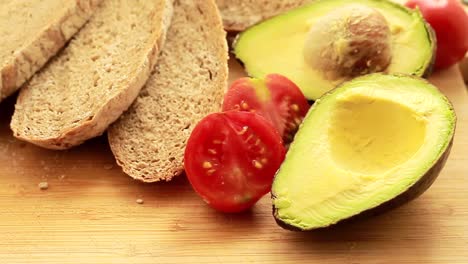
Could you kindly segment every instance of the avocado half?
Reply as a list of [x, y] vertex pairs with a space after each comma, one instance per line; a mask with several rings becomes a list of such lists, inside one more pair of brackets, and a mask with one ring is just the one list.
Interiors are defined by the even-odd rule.
[[376, 214], [398, 206], [417, 197], [429, 188], [443, 167], [448, 156], [455, 132], [456, 116], [451, 104], [445, 96], [435, 87], [423, 79], [405, 75], [391, 75], [376, 73], [357, 78], [341, 85], [318, 99], [308, 112], [291, 145], [284, 161], [275, 177], [272, 188], [273, 213], [278, 224], [289, 229], [298, 230], [310, 230], [327, 227], [347, 219]]
[[399, 4], [385, 0], [318, 0], [309, 4], [264, 21], [247, 29], [238, 35], [233, 45], [233, 52], [237, 59], [241, 61], [250, 76], [261, 78], [270, 73], [279, 73], [289, 78], [297, 84], [308, 99], [315, 100], [341, 83], [353, 78], [344, 78], [331, 80], [326, 78], [315, 69], [311, 68], [304, 58], [303, 51], [306, 40], [310, 30], [323, 17], [337, 9], [347, 5], [363, 5], [381, 13], [387, 22], [390, 33], [391, 59], [389, 65], [385, 68], [384, 73], [401, 73], [424, 77], [430, 74], [435, 57], [436, 41], [432, 28], [427, 24], [418, 10], [411, 10]]

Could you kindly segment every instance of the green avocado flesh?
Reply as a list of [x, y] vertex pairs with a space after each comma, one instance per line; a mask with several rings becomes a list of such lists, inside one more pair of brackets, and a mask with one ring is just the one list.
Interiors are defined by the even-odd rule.
[[384, 0], [318, 0], [310, 4], [288, 12], [265, 21], [250, 28], [240, 34], [234, 44], [234, 54], [244, 65], [248, 74], [254, 77], [261, 78], [270, 73], [276, 73], [281, 74], [289, 78], [299, 86], [306, 97], [312, 100], [316, 99], [339, 84], [353, 78], [346, 78], [330, 79], [323, 76], [317, 69], [313, 68], [307, 63], [303, 52], [308, 33], [320, 19], [335, 10], [351, 4], [365, 6], [381, 14], [388, 25], [391, 54], [390, 64], [385, 65], [384, 73], [400, 73], [418, 76], [423, 76], [427, 74], [432, 66], [435, 52], [435, 41], [432, 29], [426, 23], [419, 11], [410, 10], [401, 5]]
[[[428, 188], [442, 168], [454, 135], [456, 117], [450, 101], [433, 86], [421, 78], [404, 75], [391, 75], [375, 73], [346, 82], [317, 100], [306, 116], [289, 149], [284, 162], [275, 177], [272, 189], [274, 216], [281, 225], [294, 229], [307, 230], [326, 227], [373, 209], [398, 197], [416, 197], [406, 194], [410, 191], [419, 191], [419, 195]], [[423, 177], [428, 184], [417, 184]]]

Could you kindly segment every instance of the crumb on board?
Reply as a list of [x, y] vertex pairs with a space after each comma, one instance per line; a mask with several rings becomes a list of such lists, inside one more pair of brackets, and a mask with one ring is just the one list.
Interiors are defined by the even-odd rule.
[[47, 190], [49, 186], [48, 183], [49, 182], [40, 182], [38, 185], [39, 189], [42, 190]]
[[142, 199], [137, 199], [136, 202], [138, 204], [143, 204], [144, 202], [144, 200]]
[[111, 170], [113, 167], [113, 165], [111, 164], [105, 164], [104, 167], [105, 170]]

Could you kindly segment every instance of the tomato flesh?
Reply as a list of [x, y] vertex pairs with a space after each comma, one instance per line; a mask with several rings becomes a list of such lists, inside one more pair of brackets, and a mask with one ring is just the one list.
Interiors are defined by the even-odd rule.
[[310, 106], [307, 100], [299, 88], [294, 83], [284, 76], [276, 74], [271, 74], [266, 76], [265, 80], [266, 84], [272, 95], [272, 101], [274, 105], [277, 105], [278, 113], [284, 125], [284, 130], [282, 134], [285, 141], [290, 142], [293, 138], [309, 109]]
[[459, 0], [410, 0], [405, 5], [411, 8], [414, 8], [418, 7], [426, 21], [429, 23], [436, 33], [437, 43], [437, 49], [435, 65], [435, 69], [443, 69], [451, 66], [462, 60], [468, 50], [468, 16], [465, 11]]
[[247, 77], [239, 79], [233, 82], [225, 96], [223, 106], [224, 111], [232, 110], [249, 111], [259, 114], [266, 118], [275, 127], [286, 142], [292, 141], [293, 137], [307, 112], [310, 107], [305, 97], [298, 87], [291, 81], [285, 77], [277, 74], [270, 74], [263, 79], [247, 78]]
[[274, 175], [284, 159], [285, 151], [281, 137], [268, 121], [261, 116], [250, 112], [234, 111], [210, 114], [200, 121], [194, 129], [187, 143], [184, 159], [186, 174], [194, 190], [212, 207], [223, 212], [240, 212], [252, 207], [260, 198], [270, 191]]

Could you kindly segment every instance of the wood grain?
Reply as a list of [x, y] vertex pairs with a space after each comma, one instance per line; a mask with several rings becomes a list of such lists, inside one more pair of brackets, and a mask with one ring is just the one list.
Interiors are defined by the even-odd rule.
[[[468, 98], [457, 67], [432, 75], [431, 80], [452, 100], [459, 118], [455, 143], [449, 161], [435, 184], [420, 198], [400, 208], [375, 218], [315, 233], [294, 233], [279, 228], [272, 218], [269, 198], [265, 197], [251, 212], [239, 215], [224, 215], [211, 210], [196, 196], [183, 175], [171, 183], [155, 184], [141, 184], [124, 175], [116, 164], [103, 136], [72, 150], [61, 152], [46, 150], [15, 140], [11, 135], [8, 125], [12, 110], [14, 97], [0, 105], [0, 263], [228, 263], [442, 263], [468, 263], [468, 195], [467, 191], [468, 153]], [[243, 75], [239, 65], [231, 63], [232, 78]], [[49, 182], [49, 190], [41, 191], [37, 186], [40, 181]], [[138, 198], [145, 200], [143, 205], [135, 203]]]
[[468, 84], [468, 52], [465, 57], [460, 63], [460, 70], [462, 74], [463, 78], [466, 84], [467, 82]]
[[[279, 228], [272, 218], [269, 198], [265, 197], [251, 212], [239, 215], [224, 215], [211, 210], [196, 196], [183, 175], [171, 183], [155, 184], [143, 184], [129, 179], [116, 165], [104, 137], [97, 138], [77, 148], [62, 152], [44, 150], [14, 139], [8, 126], [13, 107], [14, 97], [0, 104], [0, 263], [126, 263], [302, 263], [371, 263], [375, 264], [420, 263], [468, 263], [468, 183], [468, 98], [457, 67], [433, 75], [431, 79], [452, 101], [458, 115], [458, 126], [454, 146], [447, 165], [433, 186], [420, 198], [396, 210], [368, 220], [314, 233], [294, 233]], [[231, 79], [244, 75], [239, 65], [231, 63]], [[49, 190], [41, 191], [37, 185], [43, 181], [49, 182]], [[138, 198], [145, 200], [143, 205], [135, 203]]]
[[[465, 56], [465, 57], [460, 63], [460, 69], [462, 73], [463, 79], [464, 77], [465, 83], [467, 83], [468, 85], [468, 52]], [[465, 1], [464, 7], [467, 12], [468, 12], [468, 2]]]

